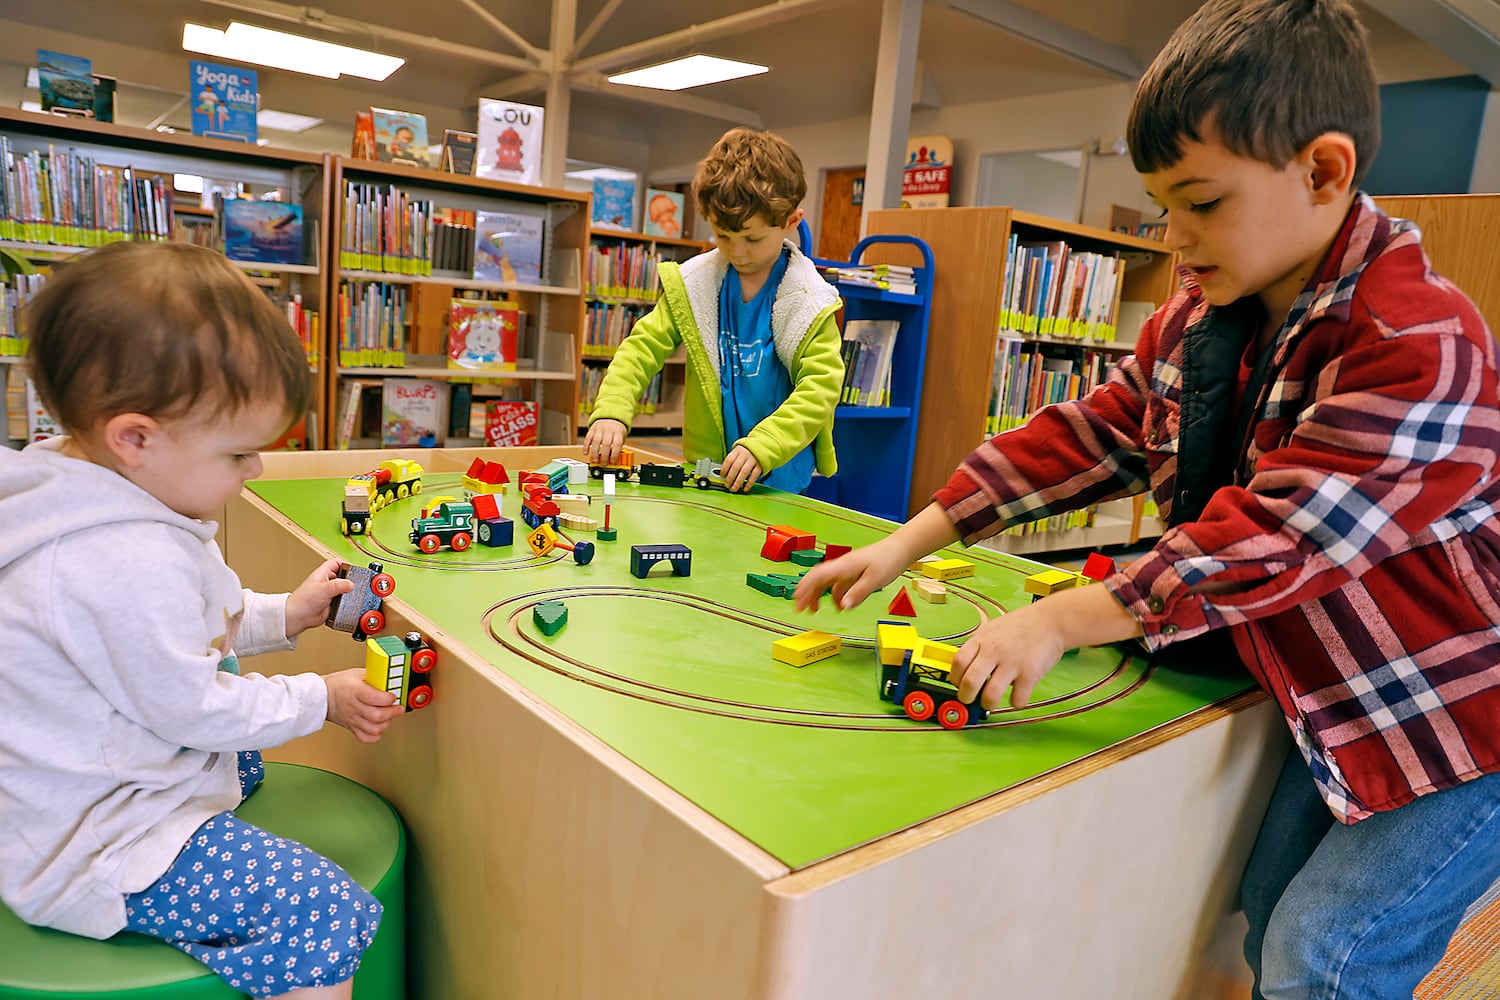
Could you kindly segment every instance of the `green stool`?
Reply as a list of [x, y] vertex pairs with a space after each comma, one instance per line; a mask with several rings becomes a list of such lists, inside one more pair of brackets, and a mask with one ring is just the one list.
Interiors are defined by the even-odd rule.
[[[384, 905], [381, 926], [355, 977], [355, 1000], [401, 1000], [405, 995], [405, 830], [393, 808], [378, 794], [353, 781], [325, 770], [291, 764], [267, 763], [265, 781], [235, 814], [280, 836], [299, 841], [340, 865]], [[0, 1000], [91, 1000], [104, 997], [120, 1000], [232, 1000], [243, 996], [194, 959], [158, 939], [126, 932], [102, 941], [27, 925], [0, 903]]]

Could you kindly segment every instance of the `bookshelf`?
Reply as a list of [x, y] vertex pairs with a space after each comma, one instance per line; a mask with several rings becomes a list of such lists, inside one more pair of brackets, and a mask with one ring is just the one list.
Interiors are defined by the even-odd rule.
[[[591, 410], [595, 393], [615, 350], [638, 318], [653, 309], [660, 289], [656, 266], [663, 261], [681, 262], [712, 248], [712, 243], [594, 227], [590, 232], [590, 246], [585, 262], [585, 327], [579, 399], [579, 420], [585, 422]], [[682, 427], [684, 413], [686, 353], [680, 350], [669, 357], [639, 406], [631, 429], [662, 429]]]
[[[815, 477], [808, 495], [893, 521], [905, 521], [908, 511], [927, 348], [934, 265], [932, 252], [921, 239], [904, 235], [872, 235], [862, 240], [852, 249], [850, 265], [873, 263], [873, 252], [896, 246], [919, 255], [921, 263], [913, 272], [916, 294], [905, 294], [827, 277], [839, 291], [844, 303], [842, 323], [846, 326], [856, 320], [895, 320], [899, 323], [890, 360], [890, 398], [887, 406], [840, 405], [836, 408], [833, 435], [840, 468], [832, 478]], [[850, 266], [820, 259], [818, 265]]]
[[[327, 182], [330, 212], [325, 295], [340, 306], [329, 325], [329, 351], [325, 395], [332, 401], [324, 447], [339, 447], [351, 385], [395, 376], [473, 383], [475, 397], [508, 391], [540, 405], [539, 444], [572, 445], [576, 440], [584, 310], [581, 261], [589, 243], [589, 194], [475, 178], [435, 170], [331, 156]], [[539, 274], [534, 279], [480, 280], [470, 271], [435, 269], [424, 228], [437, 208], [477, 213], [500, 212], [537, 222], [541, 237]], [[504, 293], [526, 316], [513, 372], [450, 368], [447, 363], [446, 310], [449, 299], [468, 293]], [[400, 250], [353, 259], [346, 256], [354, 231], [368, 237], [375, 222], [364, 215], [350, 191], [380, 191], [389, 207], [384, 232], [397, 234]], [[382, 339], [386, 347], [400, 350], [371, 362], [350, 352], [356, 344], [367, 344]], [[382, 307], [356, 315], [349, 304], [379, 296]], [[354, 436], [348, 447], [380, 446], [379, 440]], [[448, 439], [451, 446], [476, 443], [460, 435]], [[405, 225], [391, 223], [398, 209]]]
[[[72, 183], [50, 189], [47, 202], [19, 199], [20, 170], [10, 171], [12, 209], [0, 223], [0, 247], [45, 271], [98, 244], [132, 236], [123, 230], [124, 217], [89, 219], [83, 211], [79, 194], [89, 182], [102, 190], [104, 184], [137, 185], [141, 199], [135, 207], [134, 238], [173, 238], [196, 242], [189, 227], [213, 220], [213, 211], [175, 202], [171, 180], [174, 174], [197, 175], [222, 186], [238, 185], [251, 197], [276, 190], [283, 202], [300, 206], [303, 214], [303, 251], [299, 263], [235, 262], [279, 301], [298, 304], [314, 370], [320, 365], [322, 334], [317, 322], [323, 301], [321, 225], [328, 212], [324, 156], [180, 134], [162, 133], [89, 120], [0, 108], [0, 135], [14, 159], [59, 170], [57, 176]], [[26, 415], [15, 411], [25, 392], [17, 355], [0, 343], [0, 380], [5, 383], [7, 445], [22, 445]], [[327, 402], [318, 386], [308, 430], [314, 434]], [[12, 282], [7, 280], [8, 310], [16, 305]], [[0, 326], [14, 331], [12, 314]]]
[[[1013, 233], [1027, 241], [1063, 241], [1075, 249], [1122, 255], [1125, 265], [1120, 287], [1120, 299], [1161, 304], [1177, 286], [1174, 256], [1162, 243], [1048, 218], [1001, 206], [936, 209], [880, 210], [869, 213], [869, 234], [904, 234], [920, 238], [931, 250], [934, 266], [929, 324], [940, 333], [928, 345], [913, 460], [909, 515], [924, 507], [969, 452], [984, 439], [1004, 303], [1007, 250]], [[983, 544], [1006, 551], [1028, 553], [1132, 543], [1160, 532], [1159, 522], [1147, 515], [1142, 498], [1100, 505], [1091, 526], [1029, 534], [995, 536]], [[921, 264], [912, 248], [895, 245], [872, 248], [865, 261]], [[1096, 350], [1127, 353], [1134, 337], [1121, 330], [1118, 342], [1089, 344]]]

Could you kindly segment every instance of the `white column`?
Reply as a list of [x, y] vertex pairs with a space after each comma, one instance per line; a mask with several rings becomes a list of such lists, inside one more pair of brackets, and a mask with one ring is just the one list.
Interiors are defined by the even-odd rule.
[[922, 0], [883, 0], [881, 27], [866, 165], [866, 175], [861, 234], [866, 230], [870, 210], [899, 207], [919, 39]]

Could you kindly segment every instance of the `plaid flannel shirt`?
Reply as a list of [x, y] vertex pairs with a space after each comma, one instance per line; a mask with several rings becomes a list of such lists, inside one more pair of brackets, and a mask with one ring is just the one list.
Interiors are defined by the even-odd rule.
[[[1362, 194], [1324, 261], [1279, 331], [1254, 412], [1231, 482], [1203, 498], [1201, 514], [1167, 530], [1153, 549], [1105, 582], [1137, 619], [1150, 649], [1226, 627], [1241, 658], [1278, 703], [1332, 813], [1346, 824], [1500, 768], [1500, 485], [1494, 478], [1500, 441], [1495, 344], [1475, 308], [1457, 288], [1430, 271], [1415, 225], [1386, 217]], [[1189, 281], [1144, 327], [1137, 347], [1087, 399], [1052, 406], [973, 452], [936, 497], [968, 544], [1015, 523], [1151, 488], [1166, 518], [1184, 495], [1177, 458], [1194, 431], [1180, 419], [1191, 384], [1183, 384], [1194, 327], [1215, 311]], [[1201, 583], [1235, 584], [1234, 593], [1195, 593]]]

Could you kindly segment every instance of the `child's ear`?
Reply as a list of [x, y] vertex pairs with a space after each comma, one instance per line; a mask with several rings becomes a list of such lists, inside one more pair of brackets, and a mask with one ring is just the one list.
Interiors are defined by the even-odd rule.
[[125, 467], [136, 468], [145, 462], [147, 450], [161, 430], [161, 426], [157, 420], [143, 414], [131, 412], [119, 414], [107, 420], [103, 426], [102, 442], [107, 449]]
[[1315, 204], [1331, 204], [1346, 197], [1352, 192], [1357, 161], [1357, 153], [1353, 139], [1343, 132], [1325, 132], [1308, 143], [1298, 158], [1308, 171], [1309, 192]]
[[797, 207], [789, 216], [783, 228], [788, 231], [794, 231], [804, 216], [804, 211], [801, 207]]

